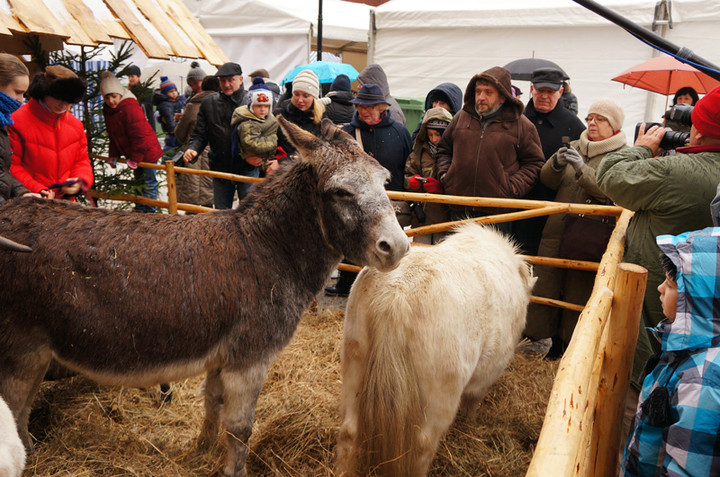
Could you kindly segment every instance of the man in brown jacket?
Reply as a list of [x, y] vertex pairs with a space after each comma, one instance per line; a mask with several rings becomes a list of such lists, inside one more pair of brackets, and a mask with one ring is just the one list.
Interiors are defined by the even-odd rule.
[[[463, 108], [455, 116], [444, 134], [439, 146], [437, 162], [438, 174], [446, 194], [453, 195], [508, 198], [520, 198], [526, 195], [536, 181], [544, 161], [541, 145], [536, 128], [523, 114], [523, 103], [512, 95], [510, 73], [503, 67], [494, 67], [471, 78], [465, 91]], [[452, 220], [498, 213], [509, 212], [509, 209], [450, 206]], [[507, 233], [512, 233], [511, 223], [497, 224], [497, 228]]]

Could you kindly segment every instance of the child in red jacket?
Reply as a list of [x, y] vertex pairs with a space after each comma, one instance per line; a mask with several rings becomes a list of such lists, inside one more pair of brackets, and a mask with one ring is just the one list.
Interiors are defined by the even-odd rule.
[[[149, 198], [157, 199], [158, 189], [155, 169], [147, 168], [138, 168], [138, 162], [156, 163], [163, 154], [158, 138], [147, 120], [144, 111], [135, 97], [129, 90], [123, 87], [118, 79], [109, 70], [103, 73], [100, 90], [105, 103], [103, 110], [107, 132], [110, 140], [109, 153], [111, 160], [115, 160], [121, 156], [125, 156], [128, 167], [133, 168], [136, 179], [142, 177], [145, 185], [142, 195]], [[155, 212], [157, 208], [141, 204], [136, 204], [136, 210], [143, 212]]]
[[45, 71], [35, 75], [27, 91], [30, 100], [10, 115], [13, 122], [8, 128], [12, 154], [10, 171], [27, 189], [44, 197], [73, 200], [76, 195], [85, 191], [93, 184], [93, 172], [87, 149], [87, 140], [82, 122], [69, 111], [72, 104], [81, 101], [86, 91], [86, 83], [71, 70], [59, 65], [47, 66]]

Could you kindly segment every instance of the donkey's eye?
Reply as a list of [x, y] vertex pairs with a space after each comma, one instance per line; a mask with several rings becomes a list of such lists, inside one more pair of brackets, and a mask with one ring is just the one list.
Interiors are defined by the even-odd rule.
[[350, 191], [343, 189], [335, 189], [332, 194], [339, 198], [348, 198], [353, 196], [353, 195]]

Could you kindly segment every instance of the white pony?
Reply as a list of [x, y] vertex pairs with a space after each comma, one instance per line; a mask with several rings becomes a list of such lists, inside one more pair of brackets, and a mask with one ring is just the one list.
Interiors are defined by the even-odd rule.
[[341, 354], [343, 383], [340, 410], [342, 422], [338, 439], [336, 464], [338, 475], [350, 476], [380, 475], [398, 477], [414, 477], [426, 475], [441, 437], [452, 423], [460, 405], [472, 416], [480, 399], [503, 372], [511, 359], [524, 328], [531, 289], [536, 280], [510, 240], [491, 228], [471, 223], [460, 228], [443, 242], [433, 247], [414, 247], [395, 270], [385, 272], [364, 268], [352, 287], [346, 310]]
[[15, 421], [13, 416], [5, 401], [0, 396], [0, 476], [5, 477], [20, 477], [25, 466], [26, 452], [18, 434]]

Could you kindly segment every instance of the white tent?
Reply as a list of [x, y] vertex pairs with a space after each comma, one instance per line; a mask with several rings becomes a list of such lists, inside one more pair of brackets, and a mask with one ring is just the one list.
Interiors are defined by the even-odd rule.
[[[493, 66], [501, 66], [515, 59], [533, 57], [555, 61], [569, 74], [572, 90], [579, 99], [580, 117], [584, 118], [590, 103], [602, 97], [613, 97], [623, 104], [626, 116], [624, 129], [629, 136], [633, 135], [635, 123], [642, 120], [659, 121], [665, 106], [665, 97], [625, 86], [610, 79], [626, 69], [651, 58], [653, 50], [618, 26], [570, 0], [505, 0], [501, 2], [482, 0], [392, 0], [374, 10], [374, 31], [367, 61], [381, 64], [388, 75], [391, 91], [394, 96], [424, 98], [427, 92], [439, 83], [447, 81], [455, 82], [463, 91], [472, 76]], [[720, 37], [720, 3], [697, 0], [672, 0], [671, 5], [672, 29], [667, 29], [665, 37], [676, 45], [688, 47], [701, 57], [720, 65], [720, 51], [717, 47]], [[602, 5], [646, 28], [652, 28], [656, 0], [604, 0]], [[529, 101], [529, 82], [514, 82], [523, 90], [523, 102]]]
[[[265, 68], [275, 80], [280, 81], [287, 71], [300, 64], [309, 63], [311, 47], [315, 45], [317, 32], [318, 0], [184, 0], [184, 2], [220, 47], [232, 61], [238, 62], [247, 73], [259, 68]], [[323, 51], [360, 51], [364, 53], [367, 49], [369, 17], [370, 6], [337, 0], [323, 0]]]

